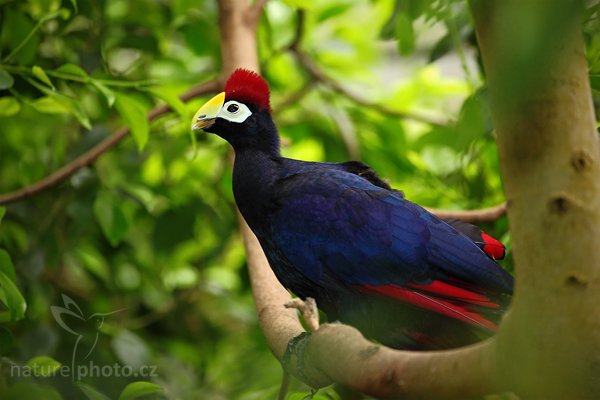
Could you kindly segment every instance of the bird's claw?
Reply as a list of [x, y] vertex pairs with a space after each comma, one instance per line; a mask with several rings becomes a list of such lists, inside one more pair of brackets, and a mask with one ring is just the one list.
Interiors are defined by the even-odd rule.
[[314, 298], [308, 297], [304, 300], [299, 298], [295, 298], [290, 301], [284, 305], [287, 308], [293, 308], [297, 309], [301, 313], [306, 324], [311, 332], [316, 331], [319, 327], [319, 314], [316, 302]]

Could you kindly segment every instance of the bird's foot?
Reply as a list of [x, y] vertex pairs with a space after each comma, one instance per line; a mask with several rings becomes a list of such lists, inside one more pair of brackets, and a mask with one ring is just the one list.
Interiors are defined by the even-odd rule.
[[289, 302], [284, 305], [287, 308], [293, 308], [297, 309], [301, 313], [306, 324], [311, 332], [316, 331], [319, 327], [319, 315], [317, 305], [315, 299], [308, 296], [304, 301], [299, 298], [295, 298]]
[[295, 308], [300, 312], [307, 327], [308, 332], [303, 332], [289, 341], [282, 360], [282, 364], [285, 371], [289, 373], [294, 370], [299, 378], [305, 381], [304, 368], [304, 355], [310, 334], [319, 329], [319, 314], [316, 302], [313, 298], [309, 297], [303, 300], [297, 297], [284, 305], [287, 308]]

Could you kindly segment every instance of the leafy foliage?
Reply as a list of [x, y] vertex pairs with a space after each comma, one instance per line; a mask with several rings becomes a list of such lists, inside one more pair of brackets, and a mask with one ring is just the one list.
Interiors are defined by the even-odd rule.
[[[4, 399], [49, 398], [207, 398], [263, 399], [276, 396], [282, 370], [266, 349], [251, 300], [241, 239], [237, 229], [226, 145], [213, 137], [199, 136], [197, 146], [189, 142], [189, 117], [204, 99], [184, 104], [176, 97], [192, 85], [220, 74], [216, 4], [212, 1], [171, 0], [158, 2], [147, 0], [96, 2], [69, 0], [9, 0], [0, 2], [0, 191], [5, 193], [34, 183], [98, 144], [123, 124], [131, 128], [132, 137], [47, 192], [0, 208], [0, 349], [1, 361], [0, 397]], [[424, 0], [366, 1], [331, 0], [316, 2], [269, 0], [259, 28], [260, 56], [264, 75], [272, 84], [274, 116], [286, 141], [284, 154], [303, 159], [339, 161], [357, 157], [370, 164], [417, 203], [442, 208], [469, 209], [492, 205], [504, 200], [485, 86], [465, 2]], [[600, 94], [600, 44], [596, 6], [591, 7], [584, 25], [593, 93]], [[330, 388], [313, 394], [296, 382], [288, 398], [339, 398]], [[166, 103], [176, 111], [150, 124], [145, 115], [154, 105]], [[506, 219], [485, 228], [498, 237], [508, 241]], [[317, 79], [298, 54], [310, 58], [326, 78]], [[99, 374], [77, 372], [78, 366], [100, 366]], [[52, 304], [63, 308], [62, 326], [51, 311]], [[419, 116], [442, 122], [426, 124]]]

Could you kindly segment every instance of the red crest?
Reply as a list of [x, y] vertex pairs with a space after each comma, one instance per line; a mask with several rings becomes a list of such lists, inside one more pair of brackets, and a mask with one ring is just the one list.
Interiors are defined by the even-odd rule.
[[230, 76], [225, 86], [226, 99], [239, 101], [243, 103], [258, 105], [260, 109], [265, 109], [271, 112], [270, 101], [270, 92], [268, 84], [260, 75], [252, 71], [244, 69], [237, 69]]

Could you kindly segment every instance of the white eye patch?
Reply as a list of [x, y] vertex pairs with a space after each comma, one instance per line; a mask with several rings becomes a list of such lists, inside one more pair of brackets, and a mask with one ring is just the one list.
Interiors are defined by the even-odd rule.
[[242, 103], [240, 103], [232, 100], [225, 103], [219, 112], [217, 116], [218, 118], [222, 118], [232, 122], [241, 123], [245, 121], [252, 113], [247, 106]]

